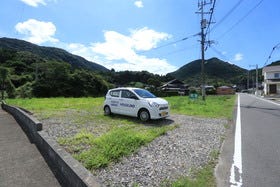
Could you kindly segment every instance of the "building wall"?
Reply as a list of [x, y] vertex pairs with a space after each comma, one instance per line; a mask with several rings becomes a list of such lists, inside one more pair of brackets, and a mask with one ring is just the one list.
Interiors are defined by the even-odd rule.
[[217, 88], [217, 94], [220, 95], [227, 95], [234, 94], [235, 93], [234, 89], [230, 88]]

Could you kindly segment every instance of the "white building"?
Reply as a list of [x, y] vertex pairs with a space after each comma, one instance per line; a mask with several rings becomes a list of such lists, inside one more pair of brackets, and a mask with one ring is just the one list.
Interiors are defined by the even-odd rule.
[[270, 66], [264, 67], [262, 71], [262, 75], [264, 76], [264, 83], [263, 81], [264, 89], [264, 94], [267, 95], [280, 95], [280, 65], [275, 65], [277, 66]]

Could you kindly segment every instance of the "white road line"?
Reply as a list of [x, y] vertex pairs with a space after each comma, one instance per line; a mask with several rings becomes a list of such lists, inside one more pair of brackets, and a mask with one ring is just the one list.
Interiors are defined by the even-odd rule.
[[234, 149], [233, 162], [231, 168], [231, 172], [230, 179], [231, 187], [241, 187], [243, 183], [242, 182], [242, 163], [241, 144], [241, 121], [240, 102], [240, 96], [238, 93], [238, 97], [237, 116], [236, 120], [235, 139], [235, 144]]
[[280, 106], [280, 104], [269, 100], [267, 99], [261, 98], [257, 96], [248, 94], [248, 95], [256, 98], [263, 101], [270, 103], [275, 105]]

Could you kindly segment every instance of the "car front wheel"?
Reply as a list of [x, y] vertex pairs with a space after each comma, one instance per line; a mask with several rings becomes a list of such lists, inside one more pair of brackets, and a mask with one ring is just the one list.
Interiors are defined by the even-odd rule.
[[145, 122], [149, 120], [150, 119], [150, 115], [148, 111], [144, 109], [145, 110], [141, 110], [139, 113], [139, 117], [141, 121]]

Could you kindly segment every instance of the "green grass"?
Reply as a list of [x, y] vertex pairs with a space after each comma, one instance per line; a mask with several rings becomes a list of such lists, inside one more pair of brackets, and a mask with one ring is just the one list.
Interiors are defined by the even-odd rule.
[[122, 157], [130, 154], [137, 150], [141, 146], [151, 142], [154, 138], [166, 133], [167, 130], [170, 130], [170, 128], [154, 128], [148, 129], [142, 128], [141, 132], [138, 128], [125, 127], [113, 129], [104, 135], [99, 137], [95, 137], [91, 134], [83, 131], [79, 133], [73, 138], [63, 138], [59, 139], [59, 143], [67, 147], [75, 147], [70, 150], [75, 150], [76, 145], [88, 145], [91, 147], [88, 149], [76, 150], [76, 153], [73, 154], [75, 158], [83, 163], [87, 169], [91, 170], [93, 169], [97, 169], [101, 167], [106, 167], [109, 163], [117, 161]]
[[150, 142], [160, 135], [164, 134], [169, 130], [176, 128], [176, 124], [168, 125], [161, 125], [159, 121], [143, 123], [136, 118], [134, 118], [116, 115], [110, 116], [104, 116], [102, 107], [104, 98], [56, 98], [38, 99], [15, 99], [7, 100], [8, 104], [22, 107], [34, 113], [37, 118], [43, 122], [49, 118], [65, 121], [65, 123], [74, 124], [79, 126], [80, 130], [75, 136], [61, 137], [58, 140], [59, 144], [61, 145], [87, 168], [92, 170], [107, 166], [109, 164], [117, 161], [124, 156], [131, 154], [142, 146]]
[[[46, 98], [42, 99], [38, 98], [30, 99], [10, 99], [6, 101], [8, 104], [22, 107], [32, 112], [39, 120], [43, 121], [50, 118], [59, 120], [70, 125], [78, 125], [80, 130], [75, 136], [61, 137], [58, 140], [59, 144], [61, 145], [87, 168], [93, 170], [104, 167], [113, 162], [117, 161], [124, 156], [130, 155], [142, 146], [150, 142], [159, 136], [176, 127], [176, 124], [168, 125], [160, 125], [160, 122], [154, 121], [147, 123], [143, 123], [138, 120], [139, 119], [117, 115], [109, 116], [103, 116], [103, 105], [104, 98]], [[235, 96], [208, 96], [205, 102], [200, 99], [191, 101], [188, 97], [179, 96], [175, 97], [166, 97], [171, 106], [171, 114], [180, 114], [213, 118], [231, 118], [234, 104]], [[210, 171], [207, 165], [204, 169], [197, 173], [196, 180], [188, 179], [183, 179], [176, 182], [173, 186], [179, 186], [187, 180], [190, 184], [194, 184], [198, 179], [202, 185], [204, 180], [209, 181], [208, 177]]]
[[192, 171], [191, 172], [190, 177], [182, 177], [176, 181], [172, 182], [168, 182], [162, 185], [162, 186], [181, 187], [214, 187], [216, 186], [216, 182], [214, 174], [214, 169], [216, 165], [217, 160], [219, 155], [219, 151], [216, 151], [216, 150], [211, 153], [211, 159], [207, 165], [200, 169], [195, 169]]
[[203, 117], [216, 118], [224, 118], [231, 119], [234, 105], [234, 100], [235, 102], [236, 96], [234, 95], [230, 95], [226, 96], [208, 96], [206, 97], [206, 101], [202, 101], [201, 98], [200, 98], [196, 100], [189, 99], [189, 97], [185, 96], [178, 96], [170, 97], [164, 98], [169, 101], [171, 108], [171, 113], [176, 114], [182, 114], [186, 115]]

